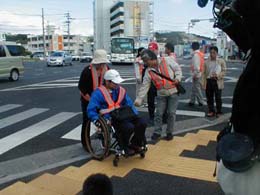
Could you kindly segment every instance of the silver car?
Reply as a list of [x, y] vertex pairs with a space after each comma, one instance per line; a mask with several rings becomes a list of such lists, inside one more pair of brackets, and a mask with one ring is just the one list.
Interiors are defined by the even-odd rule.
[[62, 51], [56, 51], [58, 52], [54, 52], [48, 57], [47, 62], [47, 66], [59, 66], [72, 65], [72, 57], [68, 52]]

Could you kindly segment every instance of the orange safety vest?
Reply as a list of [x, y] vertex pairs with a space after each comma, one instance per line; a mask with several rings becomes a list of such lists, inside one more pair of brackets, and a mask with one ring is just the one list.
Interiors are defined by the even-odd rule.
[[[199, 55], [200, 59], [200, 64], [199, 71], [202, 72], [203, 72], [204, 68], [204, 53], [200, 52], [201, 51], [197, 51], [193, 54], [197, 53]], [[194, 64], [192, 64], [191, 67], [191, 71], [194, 72]]]
[[98, 77], [97, 71], [95, 67], [92, 66], [92, 64], [90, 65], [92, 77], [93, 86], [93, 90], [94, 90], [100, 86], [101, 84], [102, 86], [103, 78], [103, 77], [105, 73], [107, 70], [107, 66], [105, 66], [102, 70], [100, 77]]
[[126, 90], [123, 87], [119, 86], [119, 93], [118, 98], [116, 102], [114, 102], [108, 90], [105, 86], [101, 85], [99, 88], [99, 90], [100, 90], [102, 94], [105, 99], [106, 103], [108, 104], [108, 108], [106, 109], [102, 109], [98, 112], [102, 115], [109, 113], [114, 110], [120, 107], [120, 105], [124, 98], [126, 94]]
[[[163, 88], [168, 89], [175, 88], [176, 86], [174, 82], [168, 80], [163, 78], [152, 71], [149, 71], [149, 73], [151, 77], [151, 79], [154, 84], [157, 90], [158, 88], [159, 90]], [[159, 69], [161, 73], [162, 74], [170, 78], [167, 65], [165, 59], [166, 58], [162, 58], [162, 64], [159, 65]]]

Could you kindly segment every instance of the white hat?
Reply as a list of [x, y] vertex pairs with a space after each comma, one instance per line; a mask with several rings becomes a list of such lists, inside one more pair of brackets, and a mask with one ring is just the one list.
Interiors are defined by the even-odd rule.
[[99, 64], [106, 63], [110, 63], [110, 62], [107, 58], [107, 53], [106, 51], [102, 49], [99, 49], [94, 52], [94, 56], [92, 61], [91, 64]]
[[114, 69], [109, 69], [111, 70], [106, 71], [104, 75], [104, 79], [107, 80], [109, 80], [117, 84], [118, 84], [124, 81], [124, 79], [122, 79], [119, 73], [119, 72]]

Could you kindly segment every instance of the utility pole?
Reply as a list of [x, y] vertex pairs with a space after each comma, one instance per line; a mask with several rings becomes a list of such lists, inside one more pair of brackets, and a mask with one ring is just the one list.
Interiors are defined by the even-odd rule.
[[188, 24], [188, 42], [190, 45], [191, 39], [190, 28], [194, 27], [193, 26], [193, 24], [194, 23], [190, 22]]
[[45, 41], [45, 33], [44, 18], [44, 10], [42, 7], [42, 24], [43, 38], [43, 45], [44, 59], [46, 56], [46, 49], [45, 44], [46, 46]]
[[71, 20], [74, 19], [70, 17], [70, 13], [68, 11], [65, 15], [65, 16], [67, 20], [65, 22], [67, 25], [67, 32], [66, 30], [68, 37], [68, 49], [70, 53], [70, 28]]

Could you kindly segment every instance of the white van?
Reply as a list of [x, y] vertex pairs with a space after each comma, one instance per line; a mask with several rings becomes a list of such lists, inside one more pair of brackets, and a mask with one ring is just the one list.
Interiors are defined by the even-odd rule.
[[19, 80], [20, 75], [24, 73], [23, 59], [22, 54], [23, 54], [25, 49], [21, 46], [14, 44], [16, 43], [0, 42], [0, 77], [6, 77], [10, 79], [8, 80], [15, 81]]

